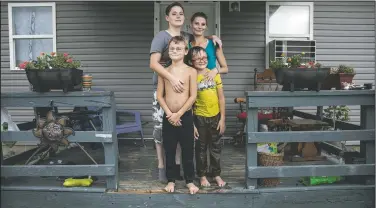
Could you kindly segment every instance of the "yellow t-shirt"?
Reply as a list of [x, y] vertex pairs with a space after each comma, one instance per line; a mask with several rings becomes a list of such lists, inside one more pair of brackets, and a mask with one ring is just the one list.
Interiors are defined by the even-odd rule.
[[217, 93], [217, 89], [223, 88], [222, 87], [222, 82], [221, 78], [219, 74], [216, 75], [213, 81], [209, 82], [208, 83], [205, 79], [204, 81], [204, 75], [200, 74], [197, 77], [197, 89], [198, 89], [196, 101], [194, 105], [194, 114], [199, 116], [208, 117], [212, 117], [217, 115], [220, 111], [218, 94]]

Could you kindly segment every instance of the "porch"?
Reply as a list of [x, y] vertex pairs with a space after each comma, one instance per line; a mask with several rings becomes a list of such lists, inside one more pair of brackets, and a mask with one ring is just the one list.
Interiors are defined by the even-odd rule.
[[[158, 175], [156, 155], [155, 149], [153, 147], [154, 141], [146, 141], [146, 147], [140, 147], [138, 140], [119, 140], [119, 151], [120, 155], [119, 164], [119, 185], [118, 192], [127, 194], [166, 193], [163, 189], [165, 184], [158, 181]], [[225, 188], [221, 188], [212, 183], [210, 188], [202, 188], [198, 193], [242, 193], [246, 192], [250, 193], [253, 191], [245, 189], [245, 162], [246, 154], [244, 148], [235, 147], [227, 141], [225, 141], [221, 162], [222, 168], [222, 175], [228, 184]], [[95, 192], [106, 192], [106, 177], [99, 177], [90, 188], [66, 188], [62, 186], [65, 177], [29, 177], [11, 177], [2, 181], [2, 190], [29, 190], [40, 191], [44, 190], [67, 191], [75, 191], [83, 190]], [[77, 147], [67, 150], [65, 150], [59, 154], [43, 161], [38, 165], [49, 165], [49, 161], [55, 161], [60, 160], [78, 165], [91, 165], [94, 163]], [[329, 156], [329, 159], [324, 161], [300, 162], [286, 162], [285, 165], [291, 165], [295, 166], [304, 165], [327, 165], [334, 164], [337, 159], [335, 156]], [[105, 161], [103, 148], [92, 150], [89, 145], [83, 145], [89, 154], [100, 164], [105, 164]], [[294, 187], [305, 187], [299, 181], [299, 177], [288, 178], [282, 179], [279, 188]], [[177, 181], [177, 193], [188, 193], [183, 181]], [[348, 185], [346, 182], [338, 183], [339, 188]], [[198, 184], [198, 177], [195, 183]], [[25, 161], [19, 161], [20, 164]]]
[[[244, 207], [281, 207], [282, 202], [287, 207], [299, 207], [304, 204], [314, 207], [331, 207], [336, 206], [349, 207], [374, 207], [374, 136], [374, 90], [353, 91], [289, 92], [246, 92], [248, 103], [248, 142], [245, 148], [236, 148], [226, 143], [222, 156], [223, 177], [229, 184], [224, 188], [219, 188], [213, 184], [212, 188], [201, 189], [198, 195], [189, 197], [182, 181], [177, 183], [177, 192], [169, 195], [163, 191], [164, 184], [156, 182], [156, 159], [152, 141], [144, 148], [126, 141], [118, 143], [116, 136], [104, 137], [102, 132], [79, 132], [69, 140], [74, 143], [103, 142], [104, 149], [91, 150], [86, 144], [86, 149], [99, 164], [94, 166], [92, 162], [79, 148], [68, 149], [36, 166], [18, 165], [2, 165], [2, 177], [9, 177], [2, 180], [2, 207], [38, 207], [45, 199], [52, 200], [46, 203], [62, 203], [53, 207], [76, 207], [93, 202], [92, 207], [124, 205], [142, 207], [152, 207], [211, 206], [225, 207], [235, 204]], [[310, 104], [309, 99], [316, 95], [317, 105], [363, 105], [361, 126], [343, 123], [336, 124], [351, 130], [330, 132], [258, 132], [253, 127], [258, 124], [252, 116], [256, 116], [257, 108], [268, 106], [302, 106]], [[258, 167], [257, 160], [256, 142], [284, 142], [337, 141], [348, 140], [358, 138], [362, 143], [361, 152], [365, 159], [366, 164], [340, 164], [338, 155], [325, 154], [328, 160], [312, 162], [285, 162], [284, 166], [274, 167]], [[45, 101], [52, 98], [57, 106], [71, 105], [88, 105], [93, 103], [109, 108], [106, 113], [108, 122], [104, 127], [108, 130], [112, 129], [110, 109], [114, 106], [109, 104], [112, 96], [109, 92], [74, 92], [66, 94], [56, 92], [44, 94], [44, 99], [37, 93], [14, 94], [10, 97], [2, 94], [2, 106], [12, 105], [21, 106], [29, 105], [38, 106], [47, 105]], [[363, 176], [367, 181], [358, 183], [344, 181], [329, 185], [305, 186], [299, 183], [300, 178], [306, 176], [330, 176]], [[62, 186], [62, 180], [57, 180], [56, 176], [86, 176], [84, 175], [99, 176], [91, 187], [82, 187], [66, 188]], [[29, 140], [36, 139], [26, 132], [17, 132], [12, 136], [11, 132], [2, 132], [2, 141]], [[272, 188], [259, 186], [256, 179], [280, 177], [282, 183]], [[49, 161], [59, 159], [73, 164], [65, 165], [50, 165]], [[316, 118], [320, 117], [296, 111], [295, 116]], [[28, 95], [29, 102], [18, 102]], [[116, 156], [119, 147], [120, 162]], [[69, 103], [59, 102], [68, 99]], [[21, 197], [26, 200], [15, 200]]]

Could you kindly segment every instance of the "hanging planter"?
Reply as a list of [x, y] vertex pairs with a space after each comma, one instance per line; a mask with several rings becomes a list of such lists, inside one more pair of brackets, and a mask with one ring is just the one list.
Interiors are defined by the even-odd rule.
[[77, 69], [81, 66], [79, 61], [74, 60], [70, 55], [66, 53], [62, 54], [52, 52], [50, 55], [43, 53], [38, 57], [36, 61], [26, 62], [20, 64], [18, 67], [25, 70], [29, 83], [32, 85], [33, 91], [40, 92], [47, 92], [51, 90], [63, 90], [65, 93], [69, 91], [81, 90], [82, 86], [81, 87], [82, 80], [83, 70]]
[[305, 89], [312, 90], [320, 91], [323, 82], [330, 72], [330, 68], [325, 67], [321, 67], [321, 64], [310, 61], [305, 63], [301, 62], [302, 56], [306, 53], [301, 53], [303, 54], [298, 54], [291, 57], [285, 57], [283, 53], [281, 58], [270, 62], [270, 68], [274, 71], [276, 78], [277, 83], [283, 86], [283, 90], [287, 90], [292, 91]]

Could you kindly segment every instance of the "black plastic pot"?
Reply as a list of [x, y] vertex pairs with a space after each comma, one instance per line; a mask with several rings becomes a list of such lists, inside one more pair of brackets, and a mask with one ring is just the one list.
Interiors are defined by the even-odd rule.
[[276, 76], [276, 80], [278, 84], [283, 85], [283, 90], [288, 91], [302, 90], [306, 88], [309, 90], [313, 90], [320, 91], [322, 83], [325, 79], [330, 73], [330, 68], [282, 68], [274, 70], [275, 76]]
[[81, 90], [83, 70], [77, 69], [50, 69], [46, 70], [25, 70], [29, 83], [33, 86], [33, 91], [40, 92], [47, 92], [53, 89], [62, 89], [65, 93], [69, 91]]

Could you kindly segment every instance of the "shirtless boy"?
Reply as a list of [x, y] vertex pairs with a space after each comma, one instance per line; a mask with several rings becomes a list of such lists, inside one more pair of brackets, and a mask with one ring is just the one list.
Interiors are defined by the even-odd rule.
[[188, 46], [183, 36], [174, 36], [169, 43], [169, 56], [172, 62], [170, 66], [166, 69], [170, 74], [182, 81], [184, 88], [183, 93], [175, 92], [173, 86], [168, 80], [158, 76], [157, 99], [164, 111], [162, 135], [164, 139], [163, 144], [166, 160], [166, 175], [168, 183], [165, 189], [168, 192], [174, 192], [176, 179], [177, 181], [180, 175], [176, 168], [175, 157], [177, 144], [180, 144], [182, 152], [182, 158], [184, 177], [188, 189], [191, 194], [197, 193], [198, 189], [193, 183], [194, 177], [194, 165], [193, 160], [194, 152], [194, 137], [193, 116], [191, 107], [195, 101], [197, 93], [197, 74], [196, 70], [188, 66], [184, 62], [184, 57], [188, 52]]

